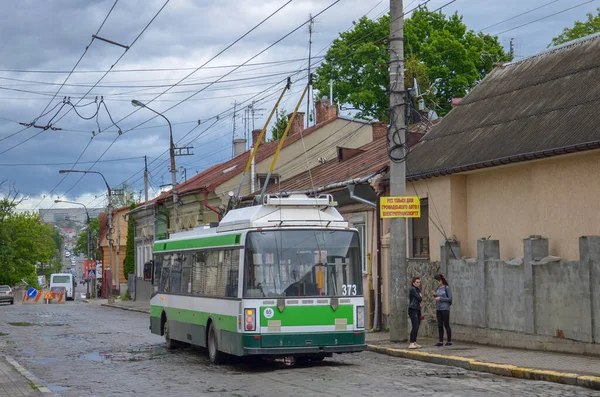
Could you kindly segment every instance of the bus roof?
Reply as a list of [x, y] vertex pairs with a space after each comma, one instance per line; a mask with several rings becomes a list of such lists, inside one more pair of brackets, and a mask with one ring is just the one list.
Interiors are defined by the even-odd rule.
[[264, 197], [263, 204], [232, 210], [222, 219], [217, 228], [217, 233], [237, 230], [259, 228], [266, 228], [298, 226], [303, 227], [313, 226], [322, 227], [348, 227], [348, 224], [336, 209], [332, 196], [326, 195], [315, 198], [311, 198], [301, 194], [295, 194], [288, 197], [269, 195]]
[[328, 195], [311, 198], [301, 194], [296, 194], [285, 197], [271, 195], [265, 196], [262, 204], [229, 211], [216, 228], [208, 226], [199, 226], [194, 229], [170, 234], [170, 239], [156, 241], [154, 247], [155, 251], [169, 250], [164, 243], [170, 242], [202, 238], [218, 238], [218, 245], [239, 245], [239, 233], [232, 236], [232, 241], [226, 240], [217, 237], [236, 232], [260, 228], [312, 227], [347, 228], [349, 224], [336, 209], [332, 196]]

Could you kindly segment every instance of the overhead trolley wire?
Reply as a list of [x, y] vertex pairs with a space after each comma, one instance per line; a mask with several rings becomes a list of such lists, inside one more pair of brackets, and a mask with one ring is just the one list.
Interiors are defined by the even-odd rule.
[[[97, 36], [111, 14], [119, 0], [115, 0], [113, 4], [108, 13], [102, 22], [95, 35], [92, 36], [92, 38], [82, 54], [65, 79], [52, 98], [41, 113], [44, 113], [47, 109], [71, 76], [79, 64], [86, 54], [88, 50], [94, 41], [96, 36]], [[33, 121], [37, 121], [41, 116], [40, 116]]]
[[[307, 21], [297, 27], [290, 32], [279, 39], [242, 64], [246, 64], [262, 54], [301, 28], [310, 21]], [[177, 106], [201, 92], [205, 89], [209, 87], [209, 85], [184, 99], [163, 112], [164, 113], [169, 110]], [[331, 8], [341, 0], [336, 0], [317, 14], [314, 16], [316, 17]], [[272, 14], [267, 17], [267, 18], [252, 29], [253, 31], [257, 27], [284, 7], [293, 0], [290, 0]], [[159, 116], [155, 116], [150, 119], [131, 128], [125, 131], [126, 132], [130, 131], [148, 122]], [[104, 155], [116, 141], [120, 135], [118, 135], [104, 152], [99, 158], [100, 160]], [[238, 68], [235, 68], [221, 77], [223, 78], [230, 74]], [[133, 112], [118, 121], [119, 122], [130, 116], [136, 112]], [[250, 32], [248, 32], [239, 39], [234, 42], [235, 44]], [[71, 190], [82, 178], [79, 179], [67, 192]], [[184, 79], [191, 75], [194, 73], [191, 73], [180, 81], [186, 80]], [[209, 59], [205, 64], [211, 61]], [[216, 56], [210, 59], [213, 60]], [[90, 169], [94, 166], [92, 165], [89, 169]], [[166, 93], [169, 89], [165, 90]], [[222, 53], [222, 50], [218, 55]], [[227, 47], [228, 49], [231, 45]], [[177, 85], [176, 83], [173, 87]], [[148, 102], [149, 104], [152, 100]]]
[[[98, 85], [104, 78], [119, 61], [124, 57], [127, 52], [139, 39], [152, 23], [158, 16], [170, 1], [171, 0], [166, 0], [162, 7], [158, 11], [146, 25], [129, 46], [125, 50], [123, 53], [111, 66], [102, 76], [97, 82]], [[85, 153], [89, 147], [94, 137], [92, 137], [76, 161], [71, 168], [72, 169], [77, 165], [79, 161]], [[51, 194], [67, 177], [68, 173], [67, 172], [48, 194]], [[57, 122], [63, 118], [69, 113], [70, 109], [66, 113], [57, 120]], [[92, 87], [84, 96], [84, 97], [92, 91], [94, 87]], [[84, 99], [82, 98], [74, 105], [76, 106]], [[40, 205], [42, 201], [40, 201], [34, 209]], [[77, 181], [80, 181], [85, 174], [82, 174], [80, 179]], [[39, 134], [39, 133], [34, 136], [28, 139], [31, 139]], [[53, 208], [54, 202], [53, 205], [49, 208]], [[114, 122], [113, 125], [117, 125]]]
[[543, 17], [534, 20], [506, 30], [500, 32], [495, 34], [496, 36], [502, 34], [509, 32], [537, 22], [565, 12], [582, 6], [593, 2], [597, 0], [589, 0], [584, 2], [583, 2], [571, 7], [562, 10]]

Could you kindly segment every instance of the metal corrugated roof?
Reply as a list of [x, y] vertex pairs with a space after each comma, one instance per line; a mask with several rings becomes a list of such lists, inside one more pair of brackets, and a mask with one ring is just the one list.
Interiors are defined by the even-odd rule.
[[407, 177], [412, 180], [531, 159], [556, 155], [568, 152], [595, 149], [600, 141], [600, 117], [597, 112], [600, 101], [600, 37], [595, 36], [510, 64], [498, 67], [491, 73], [429, 132], [413, 150], [407, 161]]

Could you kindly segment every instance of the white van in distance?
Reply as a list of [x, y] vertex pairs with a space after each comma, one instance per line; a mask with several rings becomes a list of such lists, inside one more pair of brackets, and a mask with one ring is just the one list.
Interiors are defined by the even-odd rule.
[[65, 300], [74, 300], [74, 287], [75, 283], [74, 282], [73, 275], [69, 273], [59, 273], [51, 275], [50, 286], [50, 290], [53, 291], [53, 289], [64, 288], [65, 290]]

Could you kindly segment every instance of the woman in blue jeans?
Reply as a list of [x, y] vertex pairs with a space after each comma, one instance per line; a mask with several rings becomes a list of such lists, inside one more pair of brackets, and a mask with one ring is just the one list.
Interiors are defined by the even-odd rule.
[[446, 346], [451, 346], [452, 344], [450, 322], [449, 324], [450, 312], [450, 305], [452, 305], [452, 293], [449, 285], [445, 277], [440, 274], [436, 274], [434, 277], [437, 283], [437, 290], [432, 291], [436, 304], [436, 314], [438, 325], [439, 342], [435, 346], [439, 347], [444, 345], [443, 341], [444, 329], [446, 330], [447, 338]]
[[416, 343], [417, 335], [421, 320], [421, 304], [422, 296], [420, 288], [421, 286], [421, 281], [419, 277], [414, 277], [412, 280], [412, 285], [409, 291], [409, 304], [408, 311], [411, 322], [412, 328], [410, 335], [410, 340], [409, 349], [416, 349], [422, 347]]

